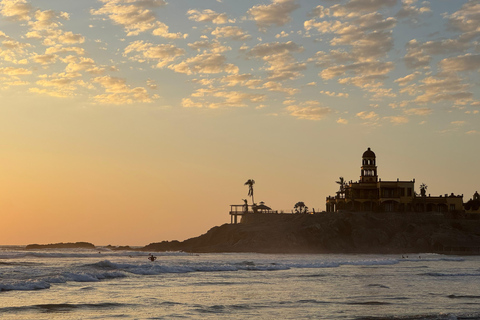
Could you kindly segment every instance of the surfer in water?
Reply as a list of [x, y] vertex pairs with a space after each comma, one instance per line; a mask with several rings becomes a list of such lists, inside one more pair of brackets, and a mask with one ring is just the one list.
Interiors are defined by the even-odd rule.
[[153, 254], [149, 254], [148, 259], [153, 262], [154, 261], [158, 258], [157, 257], [152, 255]]

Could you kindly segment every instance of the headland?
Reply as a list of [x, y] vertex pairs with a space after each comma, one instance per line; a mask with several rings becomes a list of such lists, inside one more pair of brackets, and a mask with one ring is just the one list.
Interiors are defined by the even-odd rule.
[[299, 214], [248, 214], [243, 216], [240, 224], [225, 224], [211, 229], [203, 235], [183, 241], [166, 241], [150, 244], [141, 249], [145, 251], [182, 251], [199, 253], [212, 252], [247, 252], [270, 253], [371, 253], [396, 254], [429, 252], [447, 254], [480, 254], [480, 219], [471, 219], [448, 217], [440, 213], [419, 214], [415, 213], [338, 212], [333, 213]]

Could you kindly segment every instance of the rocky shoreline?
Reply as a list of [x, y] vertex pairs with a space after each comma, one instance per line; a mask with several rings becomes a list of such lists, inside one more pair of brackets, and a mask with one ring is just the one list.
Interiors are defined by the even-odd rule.
[[248, 252], [271, 253], [419, 253], [429, 252], [453, 254], [480, 254], [480, 219], [451, 219], [439, 213], [345, 213], [318, 213], [313, 215], [271, 214], [249, 214], [244, 216], [241, 224], [227, 224], [213, 228], [203, 235], [183, 241], [166, 241], [150, 244], [141, 249], [145, 251], [163, 251], [210, 252]]
[[[166, 251], [180, 251], [200, 253], [243, 252], [274, 253], [350, 253], [393, 254], [414, 253], [473, 254], [480, 255], [480, 219], [446, 216], [440, 213], [364, 213], [343, 212], [342, 213], [292, 214], [248, 214], [242, 217], [242, 222], [238, 224], [226, 224], [214, 227], [204, 234], [184, 241], [164, 241], [150, 244], [143, 247], [133, 249], [128, 246], [119, 247], [107, 246], [112, 250], [136, 250], [153, 252]], [[94, 244], [83, 242], [42, 245], [28, 245], [26, 249], [73, 248], [95, 248]]]

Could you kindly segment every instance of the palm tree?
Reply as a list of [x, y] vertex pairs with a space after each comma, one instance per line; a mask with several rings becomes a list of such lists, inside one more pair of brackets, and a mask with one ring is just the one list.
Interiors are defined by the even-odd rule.
[[243, 185], [248, 185], [249, 189], [248, 194], [248, 196], [251, 196], [252, 200], [252, 204], [254, 204], [254, 193], [253, 186], [255, 183], [256, 182], [252, 179], [250, 179]]
[[339, 177], [339, 181], [336, 181], [336, 183], [340, 185], [340, 192], [343, 193], [344, 193], [345, 189], [346, 183], [343, 177]]
[[422, 183], [420, 186], [420, 188], [421, 196], [424, 197], [426, 196], [426, 191], [428, 187], [425, 183]]

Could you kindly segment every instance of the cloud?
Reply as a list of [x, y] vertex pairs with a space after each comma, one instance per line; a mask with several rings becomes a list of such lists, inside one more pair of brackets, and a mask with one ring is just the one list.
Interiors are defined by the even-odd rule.
[[221, 24], [232, 23], [235, 21], [233, 20], [229, 20], [226, 14], [224, 13], [218, 13], [210, 9], [206, 9], [202, 11], [196, 10], [197, 9], [192, 9], [188, 11], [187, 10], [187, 15], [189, 15], [188, 19], [198, 22], [210, 22], [216, 24]]
[[232, 49], [231, 47], [222, 45], [221, 43], [216, 40], [204, 40], [202, 41], [197, 41], [193, 43], [188, 43], [188, 45], [191, 49], [199, 51], [202, 50], [206, 50], [210, 51], [214, 53], [220, 53], [224, 52], [229, 51]]
[[448, 72], [453, 72], [474, 71], [472, 70], [480, 71], [480, 54], [466, 54], [466, 55], [443, 59], [443, 60], [439, 62], [439, 65], [442, 70]]
[[394, 65], [392, 62], [371, 61], [367, 62], [362, 62], [346, 65], [339, 65], [327, 68], [321, 71], [319, 75], [326, 80], [334, 78], [351, 72], [355, 75], [361, 75], [364, 77], [373, 76], [377, 76], [377, 77], [386, 75], [394, 69]]
[[401, 116], [389, 116], [387, 117], [382, 118], [386, 120], [387, 120], [394, 124], [404, 124], [409, 122], [409, 119], [407, 117]]
[[349, 12], [370, 12], [379, 10], [383, 8], [384, 7], [392, 7], [396, 5], [397, 4], [397, 0], [351, 0], [345, 5], [345, 9]]
[[249, 81], [252, 77], [252, 75], [250, 74], [232, 74], [234, 75], [229, 75], [221, 78], [220, 81], [220, 82], [224, 83], [228, 86], [245, 85], [247, 81]]
[[76, 73], [81, 71], [85, 71], [94, 74], [103, 73], [104, 69], [98, 67], [93, 59], [89, 58], [72, 56], [68, 56], [65, 58], [60, 60], [68, 64], [65, 68], [65, 71], [69, 73]]
[[349, 96], [349, 94], [347, 93], [339, 93], [327, 91], [322, 91], [324, 90], [320, 91], [320, 93], [331, 97], [343, 97], [348, 98]]
[[332, 113], [332, 109], [328, 107], [321, 106], [317, 101], [308, 101], [300, 105], [291, 105], [285, 108], [289, 113], [290, 115], [299, 119], [314, 120], [318, 121], [323, 119]]
[[284, 31], [282, 31], [282, 32], [276, 35], [275, 34], [275, 38], [282, 38], [290, 36], [288, 35], [290, 34]]
[[158, 30], [158, 28], [165, 29], [165, 25], [158, 22], [153, 12], [149, 8], [154, 7], [158, 7], [166, 5], [166, 1], [162, 0], [138, 1], [132, 0], [99, 0], [105, 4], [98, 10], [93, 9], [89, 12], [93, 15], [106, 15], [115, 24], [123, 26], [128, 36], [133, 36], [149, 30], [157, 28], [157, 35], [165, 34]]
[[39, 80], [35, 83], [40, 87], [33, 87], [28, 90], [34, 93], [46, 95], [59, 98], [65, 98], [72, 97], [78, 95], [79, 87], [83, 87], [91, 89], [94, 88], [89, 84], [85, 83], [84, 80], [76, 79], [82, 76], [78, 73], [54, 73], [49, 75], [47, 74], [39, 75]]
[[358, 113], [357, 112], [356, 116], [363, 120], [376, 121], [380, 118], [379, 117], [378, 114], [372, 111], [368, 112], [367, 111], [363, 111]]
[[0, 74], [2, 74], [11, 76], [28, 75], [32, 74], [32, 71], [24, 68], [8, 67], [2, 67], [4, 68], [0, 68]]
[[343, 118], [338, 118], [336, 122], [340, 124], [344, 124], [344, 125], [348, 124], [348, 120], [347, 120]]
[[268, 5], [257, 5], [250, 8], [247, 12], [252, 18], [256, 23], [259, 28], [264, 28], [269, 27], [273, 25], [279, 26], [283, 26], [291, 20], [290, 15], [292, 12], [300, 7], [300, 5], [296, 3], [296, 0], [272, 0], [272, 3]]
[[480, 131], [476, 130], [471, 130], [465, 133], [468, 135], [473, 135], [480, 134]]
[[454, 13], [448, 16], [449, 22], [450, 27], [458, 31], [465, 32], [473, 32], [477, 33], [480, 32], [478, 28], [480, 24], [480, 3], [476, 0], [470, 0], [463, 5], [461, 9]]
[[261, 87], [270, 91], [282, 92], [287, 94], [289, 95], [293, 95], [298, 93], [299, 91], [299, 89], [290, 87], [283, 87], [282, 84], [274, 81], [268, 81]]
[[23, 20], [27, 21], [31, 19], [30, 15], [33, 8], [27, 1], [23, 0], [2, 0], [0, 4], [1, 11], [0, 11], [3, 16], [10, 18], [14, 20], [18, 20], [22, 21]]
[[153, 35], [160, 36], [169, 39], [176, 39], [187, 38], [188, 34], [183, 34], [179, 32], [175, 33], [170, 33], [169, 31], [169, 27], [165, 24], [161, 22], [157, 21], [155, 27], [155, 28], [152, 32]]
[[401, 86], [405, 86], [409, 83], [415, 80], [420, 74], [420, 72], [414, 72], [404, 77], [396, 79], [394, 82], [398, 83]]
[[412, 109], [404, 110], [405, 114], [409, 115], [413, 115], [424, 116], [429, 115], [434, 111], [430, 108], [410, 108]]
[[291, 41], [283, 43], [277, 42], [259, 44], [246, 53], [247, 57], [260, 58], [265, 61], [267, 65], [266, 69], [268, 73], [268, 80], [273, 81], [281, 81], [289, 79], [292, 80], [303, 76], [300, 72], [306, 69], [306, 64], [304, 63], [297, 62], [293, 56], [293, 53], [299, 53], [304, 51], [304, 48]]
[[0, 59], [4, 60], [4, 61], [13, 63], [14, 64], [26, 64], [26, 60], [24, 59], [28, 57], [28, 49], [33, 46], [28, 43], [22, 43], [4, 35], [3, 38], [5, 39], [1, 42], [0, 51]]
[[35, 63], [38, 63], [42, 65], [46, 65], [50, 64], [55, 63], [56, 60], [58, 56], [54, 54], [50, 54], [40, 55], [34, 54], [34, 55], [32, 58]]
[[422, 83], [415, 88], [424, 92], [422, 94], [416, 97], [415, 102], [420, 103], [437, 103], [443, 101], [457, 101], [472, 100], [473, 94], [468, 91], [469, 85], [462, 83], [462, 79], [454, 75], [449, 75], [445, 77], [433, 76], [427, 77], [420, 82]]
[[149, 103], [154, 101], [149, 95], [146, 89], [142, 87], [131, 88], [126, 84], [126, 80], [122, 78], [107, 76], [102, 77], [98, 77], [93, 79], [93, 83], [97, 83], [101, 85], [104, 89], [106, 93], [94, 96], [94, 100], [98, 103], [105, 104], [114, 104], [118, 105], [122, 104], [143, 103]]
[[45, 50], [45, 54], [47, 55], [61, 53], [75, 53], [75, 54], [80, 56], [85, 54], [85, 50], [83, 48], [79, 47], [64, 47], [61, 45], [55, 45], [57, 46], [49, 47]]
[[402, 7], [401, 9], [395, 16], [400, 19], [410, 19], [411, 21], [418, 22], [417, 19], [420, 15], [431, 11], [430, 6], [429, 8], [429, 3], [425, 1], [421, 3], [424, 5], [420, 7], [413, 5], [418, 1], [416, 0], [403, 0], [402, 3]]
[[182, 99], [182, 106], [185, 107], [207, 108], [214, 109], [229, 107], [246, 107], [250, 103], [258, 103], [265, 100], [265, 95], [261, 94], [255, 94], [246, 92], [221, 90], [219, 87], [214, 89], [200, 89], [193, 93], [190, 98], [186, 98]]
[[184, 61], [167, 67], [179, 73], [192, 74], [202, 73], [207, 74], [223, 73], [224, 72], [232, 74], [237, 74], [239, 70], [234, 64], [226, 63], [226, 57], [220, 54], [212, 53], [203, 53], [191, 58], [189, 58]]
[[247, 53], [247, 56], [256, 57], [263, 57], [282, 54], [288, 54], [294, 52], [303, 52], [304, 50], [303, 46], [298, 45], [292, 41], [282, 43], [278, 42], [266, 43], [258, 44]]
[[242, 29], [240, 27], [234, 26], [226, 26], [224, 27], [217, 27], [211, 34], [217, 37], [218, 38], [230, 38], [233, 40], [246, 40], [251, 38], [251, 36]]
[[333, 47], [342, 47], [337, 49], [333, 49], [328, 52], [319, 51], [309, 61], [322, 68], [318, 75], [323, 79], [328, 80], [338, 78], [338, 83], [355, 85], [371, 93], [373, 99], [396, 96], [391, 89], [380, 88], [389, 73], [394, 70], [394, 62], [386, 61], [388, 52], [392, 50], [394, 45], [392, 31], [398, 21], [392, 17], [387, 17], [376, 11], [386, 7], [395, 6], [396, 0], [383, 1], [379, 0], [352, 0], [343, 5], [337, 3], [329, 7], [317, 6], [309, 15], [314, 18], [305, 22], [304, 27], [308, 34], [314, 31], [324, 34], [333, 34], [329, 44]]
[[154, 44], [142, 41], [136, 41], [131, 43], [126, 47], [124, 51], [124, 56], [135, 52], [140, 54], [134, 56], [133, 60], [141, 62], [144, 61], [153, 61], [157, 63], [156, 66], [158, 68], [162, 68], [168, 65], [173, 62], [176, 58], [181, 56], [185, 54], [185, 50], [170, 44], [166, 44], [154, 45]]

